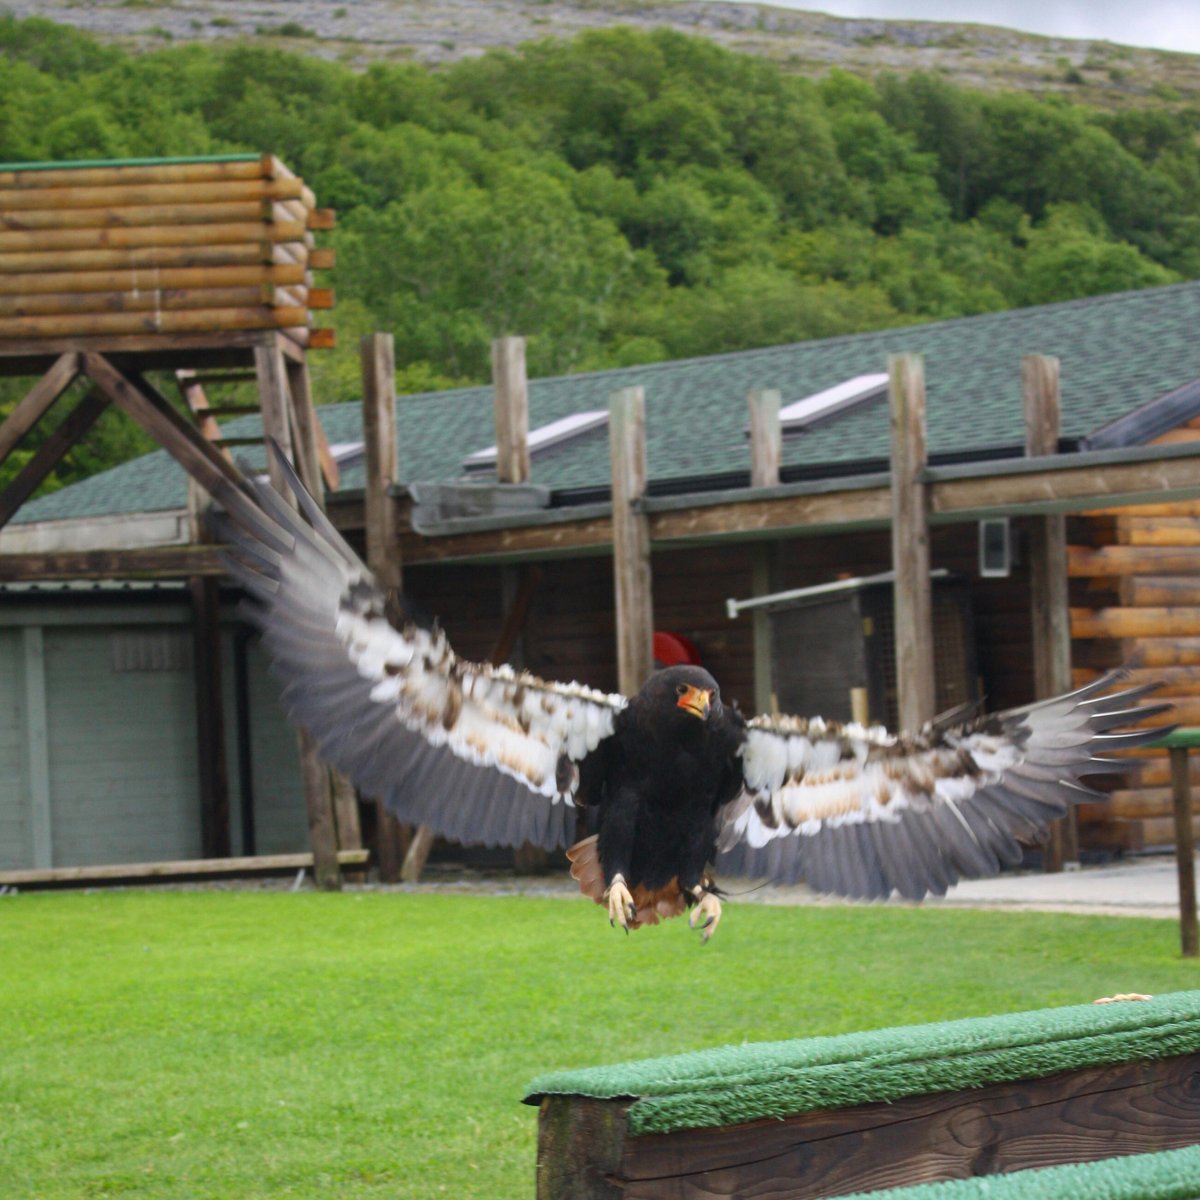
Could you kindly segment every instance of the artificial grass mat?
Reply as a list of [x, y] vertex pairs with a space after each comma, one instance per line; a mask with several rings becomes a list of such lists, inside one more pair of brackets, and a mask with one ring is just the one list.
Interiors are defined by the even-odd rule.
[[1200, 1145], [1180, 1149], [1112, 1158], [1089, 1163], [1071, 1164], [967, 1179], [937, 1182], [846, 1196], [843, 1200], [1026, 1200], [1078, 1200], [1081, 1196], [1091, 1200], [1193, 1200], [1200, 1192]]
[[630, 1134], [659, 1133], [686, 1128], [711, 1127], [873, 1102], [891, 1102], [907, 1096], [1039, 1077], [1062, 1071], [1200, 1051], [1200, 991], [1184, 991], [1141, 1001], [1079, 1005], [824, 1037], [729, 1046], [678, 1055], [539, 1076], [527, 1088], [526, 1103], [536, 1103], [545, 1095], [577, 1095], [596, 1098], [632, 1098], [627, 1117]]

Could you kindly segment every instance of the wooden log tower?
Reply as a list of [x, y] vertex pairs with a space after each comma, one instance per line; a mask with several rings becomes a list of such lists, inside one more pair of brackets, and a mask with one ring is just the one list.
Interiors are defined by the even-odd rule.
[[[337, 472], [313, 404], [306, 351], [333, 346], [333, 329], [314, 326], [313, 313], [333, 305], [332, 290], [314, 285], [314, 273], [333, 266], [333, 251], [316, 245], [314, 233], [334, 226], [333, 211], [320, 209], [306, 183], [272, 155], [246, 154], [219, 157], [67, 163], [0, 164], [0, 376], [36, 376], [36, 382], [0, 427], [0, 464], [13, 453], [56, 405], [68, 410], [0, 495], [0, 528], [108, 409], [117, 409], [139, 425], [180, 463], [191, 479], [192, 544], [155, 551], [104, 550], [72, 555], [7, 556], [39, 560], [3, 578], [155, 577], [188, 579], [193, 606], [202, 843], [206, 859], [231, 853], [228, 778], [222, 720], [217, 581], [201, 518], [208, 486], [221, 479], [245, 483], [217, 421], [235, 410], [208, 402], [205, 385], [255, 381], [264, 434], [280, 443], [317, 499], [337, 484]], [[338, 852], [362, 847], [353, 805], [335, 805], [330, 775], [301, 738], [301, 756], [315, 873], [321, 886], [338, 886]], [[184, 403], [175, 407], [162, 392], [164, 376], [177, 387]]]

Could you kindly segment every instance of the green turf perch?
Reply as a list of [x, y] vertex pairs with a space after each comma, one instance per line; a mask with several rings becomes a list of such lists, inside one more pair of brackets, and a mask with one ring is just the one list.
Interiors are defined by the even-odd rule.
[[542, 1076], [530, 1083], [526, 1102], [539, 1104], [538, 1200], [603, 1200], [758, 1195], [797, 1200], [1163, 1150], [1200, 1143], [1200, 993], [1192, 990], [1124, 1004], [1084, 1005], [830, 1037], [726, 1047], [697, 1053]]

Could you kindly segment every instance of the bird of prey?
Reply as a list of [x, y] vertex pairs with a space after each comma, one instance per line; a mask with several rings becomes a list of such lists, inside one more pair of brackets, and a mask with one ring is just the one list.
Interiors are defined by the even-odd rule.
[[321, 755], [369, 795], [381, 797], [398, 818], [464, 844], [565, 848], [580, 886], [625, 931], [686, 912], [707, 941], [722, 916], [714, 869], [856, 898], [942, 894], [960, 879], [987, 876], [1021, 859], [1020, 842], [1036, 840], [1074, 801], [1101, 797], [1080, 784], [1081, 777], [1119, 769], [1104, 753], [1139, 746], [1163, 731], [1128, 727], [1170, 706], [1136, 704], [1150, 686], [1111, 691], [1123, 676], [1117, 671], [1067, 695], [942, 729], [895, 736], [881, 728], [786, 716], [745, 718], [722, 698], [715, 678], [694, 665], [661, 669], [631, 698], [458, 658], [440, 628], [386, 618], [384, 593], [273, 447], [308, 522], [264, 482], [253, 483], [258, 503], [236, 488], [218, 497], [226, 509], [218, 524], [231, 572], [251, 598], [250, 610], [280, 680], [289, 718], [316, 739]]

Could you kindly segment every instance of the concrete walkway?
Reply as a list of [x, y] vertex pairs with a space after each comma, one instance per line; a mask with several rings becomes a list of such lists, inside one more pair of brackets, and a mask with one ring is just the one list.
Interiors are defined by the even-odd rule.
[[[1177, 877], [1174, 855], [1161, 854], [1050, 874], [1038, 872], [1010, 872], [991, 879], [964, 881], [942, 898], [929, 898], [922, 903], [929, 906], [1068, 912], [1162, 918], [1178, 918], [1179, 909]], [[803, 888], [767, 889], [745, 896], [744, 900], [778, 904], [839, 903], [827, 897], [816, 897]]]

